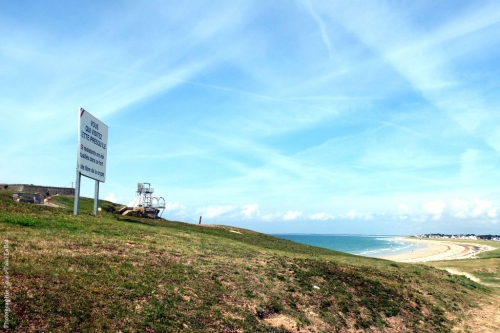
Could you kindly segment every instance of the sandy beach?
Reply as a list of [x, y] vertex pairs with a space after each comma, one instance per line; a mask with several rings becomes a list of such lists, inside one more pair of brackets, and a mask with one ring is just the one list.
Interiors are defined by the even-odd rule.
[[469, 243], [465, 240], [459, 243], [458, 242], [444, 241], [429, 239], [401, 238], [397, 240], [422, 244], [423, 244], [427, 247], [400, 254], [382, 257], [384, 259], [400, 262], [408, 262], [410, 263], [447, 260], [468, 259], [475, 258], [478, 253], [493, 250], [494, 247], [478, 244]]

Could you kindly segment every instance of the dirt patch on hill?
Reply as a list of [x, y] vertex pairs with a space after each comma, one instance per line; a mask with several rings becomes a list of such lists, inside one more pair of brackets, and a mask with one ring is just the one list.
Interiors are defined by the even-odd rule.
[[467, 318], [462, 323], [455, 327], [454, 332], [488, 333], [496, 333], [500, 332], [500, 297], [498, 294], [497, 296], [488, 298], [480, 302], [478, 307], [470, 310], [467, 313]]

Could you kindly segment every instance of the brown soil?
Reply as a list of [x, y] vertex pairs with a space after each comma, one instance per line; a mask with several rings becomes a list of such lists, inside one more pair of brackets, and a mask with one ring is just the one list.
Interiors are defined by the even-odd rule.
[[467, 318], [455, 328], [454, 332], [483, 333], [496, 333], [500, 332], [500, 295], [496, 295], [491, 297], [480, 302], [478, 307], [470, 310], [467, 314]]

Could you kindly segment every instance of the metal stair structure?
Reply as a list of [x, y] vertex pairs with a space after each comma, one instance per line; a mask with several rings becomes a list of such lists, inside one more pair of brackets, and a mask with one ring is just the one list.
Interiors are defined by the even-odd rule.
[[156, 219], [160, 218], [162, 214], [165, 207], [165, 199], [162, 197], [153, 197], [154, 189], [155, 188], [151, 188], [151, 183], [143, 182], [145, 183], [138, 183], [137, 187], [136, 196], [132, 201], [120, 210], [121, 215], [126, 215], [131, 213], [129, 212], [138, 212], [144, 216], [150, 217]]

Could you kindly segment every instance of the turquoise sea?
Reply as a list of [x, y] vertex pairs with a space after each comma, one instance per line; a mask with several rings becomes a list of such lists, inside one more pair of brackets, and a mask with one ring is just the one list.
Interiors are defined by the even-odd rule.
[[[380, 257], [408, 252], [424, 247], [424, 245], [401, 241], [394, 236], [342, 235], [304, 234], [272, 234], [273, 236], [290, 240], [299, 243], [316, 246], [363, 256], [376, 257]], [[403, 236], [397, 236], [398, 237], [405, 237]]]

